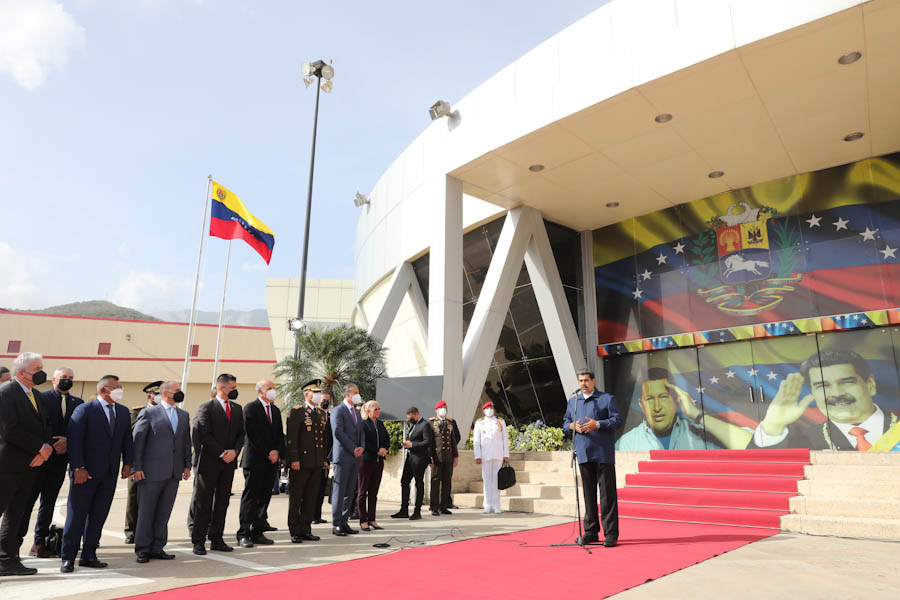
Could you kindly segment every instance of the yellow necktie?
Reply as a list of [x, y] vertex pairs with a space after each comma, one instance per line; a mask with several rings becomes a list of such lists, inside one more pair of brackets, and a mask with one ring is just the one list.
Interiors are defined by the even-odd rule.
[[33, 389], [29, 391], [29, 398], [31, 402], [33, 408], [35, 412], [39, 414], [39, 412], [36, 401], [34, 395]]

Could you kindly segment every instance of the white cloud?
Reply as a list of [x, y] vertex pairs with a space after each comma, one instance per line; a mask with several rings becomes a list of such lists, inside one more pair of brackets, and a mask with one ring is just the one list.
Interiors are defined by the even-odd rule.
[[0, 242], [0, 282], [0, 306], [7, 308], [14, 308], [27, 309], [37, 307], [40, 303], [40, 291], [38, 285], [31, 279], [30, 260], [24, 255], [19, 253], [8, 244]]
[[34, 90], [44, 83], [49, 72], [55, 69], [60, 70], [65, 66], [72, 51], [83, 46], [85, 41], [85, 31], [58, 1], [51, 0], [0, 0], [0, 72], [8, 72], [18, 84], [28, 90]]
[[164, 275], [147, 270], [131, 270], [122, 276], [111, 295], [110, 301], [118, 305], [133, 308], [144, 311], [149, 311], [177, 307], [190, 306], [193, 289], [193, 282], [191, 278]]
[[243, 272], [266, 271], [268, 267], [268, 265], [262, 262], [256, 262], [252, 263], [242, 263], [241, 269]]

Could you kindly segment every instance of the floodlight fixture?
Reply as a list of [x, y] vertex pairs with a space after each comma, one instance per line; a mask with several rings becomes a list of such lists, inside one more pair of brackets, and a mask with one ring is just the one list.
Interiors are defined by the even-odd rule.
[[329, 80], [328, 80], [321, 82], [321, 87], [322, 91], [326, 93], [330, 93], [332, 91], [333, 87], [333, 82]]
[[289, 330], [296, 333], [302, 331], [306, 326], [303, 320], [299, 318], [290, 318], [287, 322]]
[[431, 120], [437, 120], [445, 116], [449, 116], [451, 113], [451, 108], [449, 103], [443, 100], [438, 100], [428, 110]]
[[359, 192], [357, 192], [354, 199], [354, 205], [357, 207], [361, 207], [370, 204], [370, 199], [365, 195]]

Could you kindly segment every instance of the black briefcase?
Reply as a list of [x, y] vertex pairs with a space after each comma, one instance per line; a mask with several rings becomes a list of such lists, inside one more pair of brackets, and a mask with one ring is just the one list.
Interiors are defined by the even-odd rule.
[[61, 552], [63, 529], [51, 523], [49, 530], [49, 532], [45, 540], [45, 548], [51, 557], [60, 557]]
[[503, 465], [498, 472], [498, 490], [504, 490], [516, 485], [516, 477], [514, 469], [508, 464]]

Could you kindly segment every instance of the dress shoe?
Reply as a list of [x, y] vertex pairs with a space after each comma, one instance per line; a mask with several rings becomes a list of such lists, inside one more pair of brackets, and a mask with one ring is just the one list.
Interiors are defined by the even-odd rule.
[[456, 505], [452, 503], [449, 506], [449, 508], [454, 509], [459, 509], [459, 506]]
[[145, 564], [143, 563], [148, 563], [150, 560], [150, 555], [147, 553], [144, 552], [137, 554], [136, 561], [138, 563]]
[[292, 536], [291, 539], [291, 543], [297, 544], [302, 543], [303, 539], [302, 536]]
[[225, 543], [224, 540], [215, 540], [217, 541], [212, 541], [210, 546], [210, 550], [214, 551], [225, 552], [231, 552], [234, 548]]
[[440, 512], [440, 514], [447, 515], [451, 515], [452, 513], [450, 510], [446, 509], [441, 509]]
[[579, 545], [585, 545], [593, 543], [598, 543], [599, 539], [597, 535], [586, 534], [586, 535], [576, 538], [575, 543]]
[[442, 513], [439, 510], [435, 509], [434, 509], [430, 511], [432, 516], [438, 516]]
[[130, 534], [126, 536], [125, 541], [126, 544], [134, 544], [135, 542], [135, 538], [134, 534]]
[[275, 541], [267, 537], [263, 534], [258, 534], [251, 538], [251, 540], [254, 544], [261, 545], [274, 545]]
[[73, 561], [62, 561], [60, 568], [60, 573], [72, 573], [74, 570], [74, 566]]
[[202, 556], [207, 554], [204, 543], [194, 543], [193, 546], [193, 550], [193, 554]]
[[385, 528], [374, 522], [372, 522], [371, 525], [372, 529], [377, 530], [382, 530]]
[[351, 528], [349, 525], [343, 525], [342, 528], [345, 533], [353, 535], [354, 534], [358, 534], [359, 530]]
[[167, 553], [163, 550], [158, 551], [150, 553], [150, 558], [160, 560], [171, 560], [175, 559], [175, 555]]
[[422, 519], [421, 512], [417, 510], [413, 514], [409, 516], [409, 520], [418, 520]]
[[602, 544], [606, 547], [613, 547], [617, 546], [617, 538], [609, 537], [611, 538], [606, 538]]
[[49, 553], [44, 545], [34, 544], [29, 553], [30, 556], [40, 558], [49, 558], [50, 554]]
[[22, 563], [17, 560], [12, 560], [4, 564], [0, 565], [0, 576], [17, 576], [32, 575], [37, 573], [37, 569], [33, 568], [25, 567]]
[[[249, 537], [243, 537], [238, 540], [238, 545], [243, 548], [253, 548], [254, 544]], [[211, 548], [215, 551], [215, 546]]]
[[81, 558], [78, 564], [82, 567], [95, 568], [99, 569], [108, 567], [108, 563], [99, 560], [95, 557], [91, 558]]
[[333, 527], [332, 530], [333, 535], [341, 537], [347, 536], [347, 535], [341, 527]]
[[321, 538], [318, 536], [312, 534], [304, 533], [299, 536], [302, 540], [309, 541], [319, 541]]
[[319, 518], [312, 521], [313, 524], [323, 524], [327, 523], [327, 520]]
[[392, 514], [391, 517], [397, 519], [402, 518], [407, 519], [409, 518], [409, 514], [407, 510], [406, 509], [402, 509], [396, 513]]

